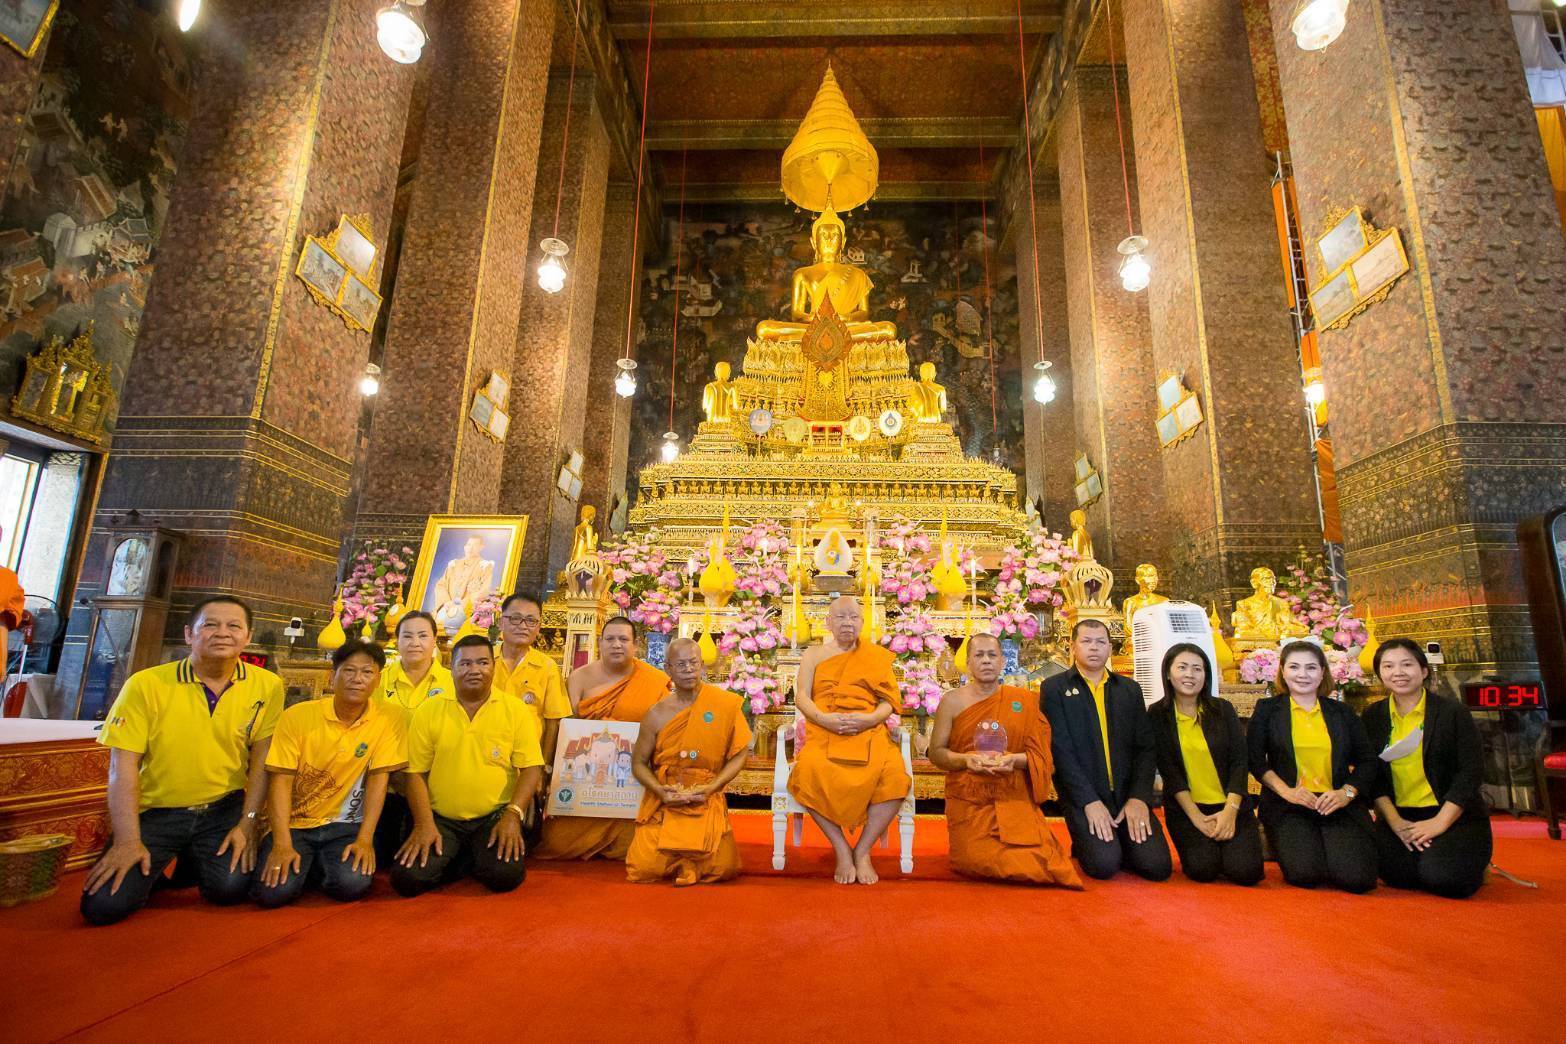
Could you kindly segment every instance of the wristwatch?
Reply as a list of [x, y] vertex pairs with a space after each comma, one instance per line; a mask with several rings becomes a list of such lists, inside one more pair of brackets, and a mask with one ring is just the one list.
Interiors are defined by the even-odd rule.
[[515, 803], [512, 803], [505, 806], [505, 811], [515, 812], [520, 822], [525, 819], [523, 809]]
[[1358, 791], [1352, 784], [1347, 784], [1342, 788], [1347, 796], [1349, 801], [1354, 801], [1357, 797]]

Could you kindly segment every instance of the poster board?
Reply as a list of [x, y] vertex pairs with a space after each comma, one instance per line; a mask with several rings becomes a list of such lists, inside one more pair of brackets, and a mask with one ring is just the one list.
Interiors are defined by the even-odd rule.
[[631, 758], [641, 724], [632, 722], [567, 718], [561, 720], [546, 811], [548, 816], [635, 819], [645, 788], [631, 775]]

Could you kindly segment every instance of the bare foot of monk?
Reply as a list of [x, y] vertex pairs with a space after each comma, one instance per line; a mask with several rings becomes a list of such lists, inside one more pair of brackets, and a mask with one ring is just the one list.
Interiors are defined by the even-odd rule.
[[870, 855], [867, 853], [862, 855], [856, 855], [854, 862], [855, 877], [850, 879], [862, 884], [874, 884], [878, 882], [879, 876], [874, 868]]
[[846, 849], [837, 853], [837, 862], [834, 874], [835, 883], [846, 884], [852, 884], [858, 880], [856, 864], [852, 853]]

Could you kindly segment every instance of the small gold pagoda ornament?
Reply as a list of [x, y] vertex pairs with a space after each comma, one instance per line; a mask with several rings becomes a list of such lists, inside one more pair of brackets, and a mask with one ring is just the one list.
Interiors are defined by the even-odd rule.
[[878, 185], [879, 157], [864, 133], [841, 90], [829, 65], [811, 106], [782, 159], [782, 185], [788, 200], [809, 211], [820, 212], [834, 207], [846, 211], [862, 205], [873, 196]]
[[93, 328], [91, 324], [68, 344], [59, 336], [52, 337], [42, 349], [26, 360], [24, 377], [11, 405], [13, 415], [99, 445], [106, 443], [106, 424], [117, 408], [117, 397], [111, 382], [109, 364], [98, 361], [93, 345]]

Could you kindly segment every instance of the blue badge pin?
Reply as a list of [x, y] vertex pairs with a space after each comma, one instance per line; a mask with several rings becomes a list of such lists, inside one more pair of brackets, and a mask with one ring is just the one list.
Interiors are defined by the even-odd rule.
[[1022, 702], [1019, 700], [1014, 700], [1011, 705], [1012, 711], [1019, 714], [1022, 710]]
[[706, 723], [712, 723], [714, 720], [714, 713], [710, 711], [704, 713], [703, 720]]
[[361, 742], [355, 750], [354, 754], [355, 758], [361, 758], [365, 756], [368, 750], [368, 746], [367, 743]]

